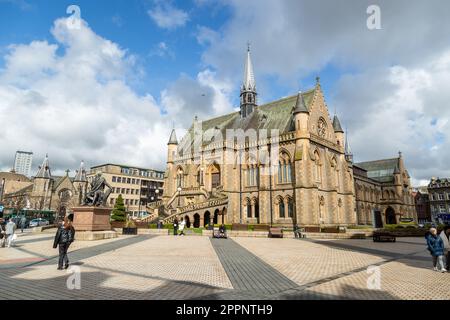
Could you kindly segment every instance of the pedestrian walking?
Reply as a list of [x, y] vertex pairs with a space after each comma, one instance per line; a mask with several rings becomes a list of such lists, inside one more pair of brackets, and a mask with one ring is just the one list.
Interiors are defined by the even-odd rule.
[[0, 218], [0, 245], [1, 247], [5, 247], [6, 239], [5, 226], [5, 222], [3, 218]]
[[20, 221], [21, 232], [22, 234], [25, 227], [26, 223], [26, 217], [24, 216], [23, 215]]
[[184, 236], [184, 230], [186, 223], [182, 217], [181, 220], [181, 221], [179, 225], [180, 235], [181, 237], [181, 235]]
[[176, 217], [175, 220], [173, 222], [174, 235], [176, 236], [178, 233], [178, 221]]
[[10, 248], [14, 241], [16, 236], [15, 233], [17, 227], [16, 226], [12, 219], [8, 219], [8, 221], [5, 227], [5, 231], [7, 244], [7, 247]]
[[449, 241], [450, 227], [448, 226], [447, 226], [441, 231], [440, 236], [441, 240], [442, 239], [444, 247], [444, 251], [445, 265], [447, 270], [450, 270], [450, 259], [449, 255], [450, 245]]
[[433, 262], [433, 268], [435, 271], [446, 272], [444, 261], [444, 244], [441, 237], [437, 235], [437, 228], [430, 228], [429, 233], [427, 233], [425, 237], [427, 242], [427, 248], [430, 252], [432, 256]]
[[300, 233], [300, 229], [297, 223], [296, 225], [295, 223], [294, 228], [294, 234], [295, 238], [299, 238], [301, 237]]
[[67, 252], [71, 243], [74, 241], [75, 230], [72, 224], [72, 220], [66, 217], [63, 222], [58, 229], [56, 233], [54, 241], [53, 248], [57, 248], [59, 245], [59, 251], [58, 270], [63, 270], [63, 263], [66, 270], [69, 266], [69, 261]]

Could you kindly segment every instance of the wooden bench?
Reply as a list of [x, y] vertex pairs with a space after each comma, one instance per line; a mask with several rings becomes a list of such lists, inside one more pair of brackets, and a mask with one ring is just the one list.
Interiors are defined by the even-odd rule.
[[269, 225], [265, 225], [261, 224], [263, 225], [254, 225], [253, 231], [264, 231], [266, 232], [270, 230], [270, 226]]
[[272, 238], [276, 237], [283, 238], [283, 233], [282, 228], [270, 228], [269, 231], [269, 237]]
[[373, 235], [373, 241], [376, 242], [396, 242], [396, 236], [388, 232], [374, 232]]

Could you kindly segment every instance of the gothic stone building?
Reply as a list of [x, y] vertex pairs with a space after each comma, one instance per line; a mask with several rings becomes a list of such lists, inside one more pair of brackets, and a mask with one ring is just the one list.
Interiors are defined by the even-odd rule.
[[412, 218], [417, 222], [417, 217], [412, 188], [410, 182], [410, 177], [405, 167], [401, 152], [398, 158], [380, 160], [353, 164], [353, 169], [355, 181], [355, 193], [357, 217], [359, 224], [369, 225], [381, 227], [385, 224], [396, 224], [403, 218]]
[[86, 178], [86, 171], [82, 162], [74, 177], [69, 177], [69, 170], [65, 176], [52, 176], [49, 164], [49, 158], [46, 156], [36, 175], [29, 181], [28, 185], [24, 186], [20, 189], [6, 194], [4, 196], [5, 207], [19, 209], [25, 208], [38, 211], [53, 211], [62, 218], [70, 211], [72, 207], [79, 205], [82, 198], [86, 192], [88, 186], [88, 182]]
[[[354, 176], [353, 159], [337, 116], [331, 117], [318, 78], [315, 87], [311, 90], [262, 105], [257, 105], [257, 94], [250, 54], [248, 50], [243, 83], [240, 95], [240, 111], [204, 121], [195, 120], [185, 137], [179, 142], [173, 129], [168, 145], [167, 169], [165, 173], [163, 201], [159, 209], [164, 210], [165, 222], [170, 222], [177, 218], [185, 218], [188, 224], [196, 227], [214, 223], [240, 223], [288, 225], [297, 224], [310, 230], [317, 230], [321, 227], [343, 225], [368, 224], [373, 219], [368, 210], [394, 210], [394, 215], [400, 213], [413, 215], [412, 208], [405, 206], [404, 200], [411, 203], [405, 185], [409, 183], [401, 159], [398, 164], [401, 176], [396, 174], [394, 180], [385, 183], [370, 176], [366, 177], [363, 163], [357, 171], [358, 177]], [[379, 192], [379, 198], [369, 205], [360, 197], [362, 192], [355, 192], [355, 179], [371, 190]], [[247, 132], [253, 129], [257, 137], [241, 139], [228, 139], [227, 134], [230, 130]], [[195, 132], [195, 127], [201, 127], [201, 132], [214, 132], [197, 139]], [[384, 211], [381, 215], [382, 224], [386, 222], [386, 216]], [[357, 205], [363, 202], [364, 206], [359, 212]], [[226, 139], [216, 139], [217, 136], [227, 137]], [[383, 197], [389, 191], [389, 197]]]

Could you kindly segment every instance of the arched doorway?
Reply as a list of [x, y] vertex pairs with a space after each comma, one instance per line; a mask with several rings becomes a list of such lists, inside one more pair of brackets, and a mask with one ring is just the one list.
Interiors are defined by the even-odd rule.
[[207, 210], [204, 214], [204, 227], [205, 227], [210, 224], [210, 212], [208, 211]]
[[383, 227], [382, 218], [381, 212], [379, 210], [375, 210], [374, 212], [375, 220], [375, 228], [381, 228]]
[[221, 223], [223, 224], [225, 223], [224, 219], [226, 214], [227, 214], [227, 208], [224, 207], [222, 210], [222, 216]]
[[211, 183], [211, 187], [213, 188], [217, 188], [221, 183], [221, 177], [220, 168], [218, 164], [214, 163], [214, 164], [210, 166]]
[[200, 226], [200, 216], [197, 212], [195, 215], [194, 213], [194, 222], [193, 224], [194, 228], [199, 228]]
[[390, 207], [389, 206], [386, 210], [385, 218], [386, 224], [396, 224], [396, 217], [394, 209]]
[[217, 209], [214, 211], [214, 215], [213, 222], [214, 224], [218, 224], [218, 221], [219, 209]]
[[186, 227], [189, 228], [190, 228], [191, 225], [189, 216], [186, 215], [185, 217]]
[[257, 198], [255, 201], [255, 217], [257, 220], [258, 225], [260, 223], [259, 214], [259, 202]]

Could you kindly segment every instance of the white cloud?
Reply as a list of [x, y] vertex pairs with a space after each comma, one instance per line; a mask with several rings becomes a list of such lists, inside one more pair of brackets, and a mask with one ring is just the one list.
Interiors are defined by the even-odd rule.
[[416, 183], [421, 183], [432, 176], [450, 176], [450, 170], [447, 160], [450, 156], [450, 110], [446, 107], [449, 96], [446, 87], [450, 80], [450, 64], [445, 62], [450, 60], [450, 51], [446, 51], [434, 59], [425, 63], [419, 67], [405, 67], [400, 65], [387, 68], [370, 69], [358, 74], [348, 75], [340, 79], [332, 104], [337, 104], [342, 123], [349, 126], [352, 146], [357, 161], [363, 161], [396, 156], [398, 151], [402, 151], [410, 173]]
[[[182, 76], [173, 86], [162, 93], [162, 108], [150, 94], [139, 95], [128, 85], [133, 74], [141, 72], [135, 57], [114, 43], [95, 34], [83, 20], [80, 30], [67, 28], [66, 19], [57, 19], [51, 31], [57, 43], [53, 44], [43, 41], [34, 41], [28, 44], [11, 45], [5, 58], [5, 67], [0, 72], [0, 123], [5, 124], [0, 131], [0, 143], [2, 150], [0, 157], [0, 169], [7, 170], [11, 168], [14, 154], [17, 149], [33, 150], [35, 154], [34, 166], [39, 165], [45, 153], [49, 153], [52, 169], [60, 175], [66, 167], [72, 170], [77, 168], [83, 158], [89, 166], [107, 162], [113, 162], [165, 169], [166, 145], [170, 133], [172, 121], [183, 123], [187, 114], [178, 111], [185, 106], [192, 109], [191, 99], [195, 94], [180, 86], [181, 90], [176, 90], [177, 85], [186, 81], [199, 90], [208, 94], [208, 101], [219, 105], [217, 112], [224, 110], [221, 96], [222, 84], [214, 82], [214, 75], [207, 70], [196, 79], [187, 79]], [[216, 109], [208, 110], [205, 103], [205, 114], [212, 115]], [[166, 107], [164, 114], [160, 110]]]
[[149, 56], [157, 56], [162, 58], [165, 57], [170, 57], [171, 59], [175, 59], [175, 54], [173, 50], [168, 46], [166, 42], [162, 41], [155, 45], [153, 49], [150, 51]]
[[450, 2], [442, 0], [432, 0], [428, 2], [400, 0], [396, 1], [382, 0], [376, 2], [381, 8], [382, 30], [369, 31], [366, 25], [367, 15], [366, 8], [374, 2], [370, 0], [349, 0], [345, 3], [322, 0], [314, 1], [228, 0], [231, 18], [216, 31], [203, 26], [198, 28], [197, 41], [206, 47], [202, 57], [203, 63], [215, 69], [220, 79], [231, 79], [235, 83], [241, 79], [243, 58], [247, 41], [252, 42], [252, 54], [259, 91], [260, 102], [270, 97], [276, 99], [272, 90], [280, 86], [293, 92], [312, 85], [298, 82], [331, 66], [332, 79], [337, 78], [336, 83], [326, 83], [327, 90], [326, 95], [333, 97], [328, 101], [331, 112], [336, 106], [343, 125], [349, 127], [356, 158], [360, 160], [371, 160], [394, 157], [402, 150], [409, 169], [414, 181], [426, 179], [433, 175], [450, 176], [447, 160], [450, 156], [449, 113], [447, 105], [450, 100], [450, 91], [445, 86], [450, 80], [450, 45], [446, 39], [450, 24], [447, 13], [450, 8]]
[[189, 19], [188, 13], [180, 9], [176, 8], [169, 3], [165, 2], [166, 3], [157, 3], [155, 7], [147, 12], [148, 14], [157, 25], [159, 27], [165, 29], [172, 30], [184, 26]]

